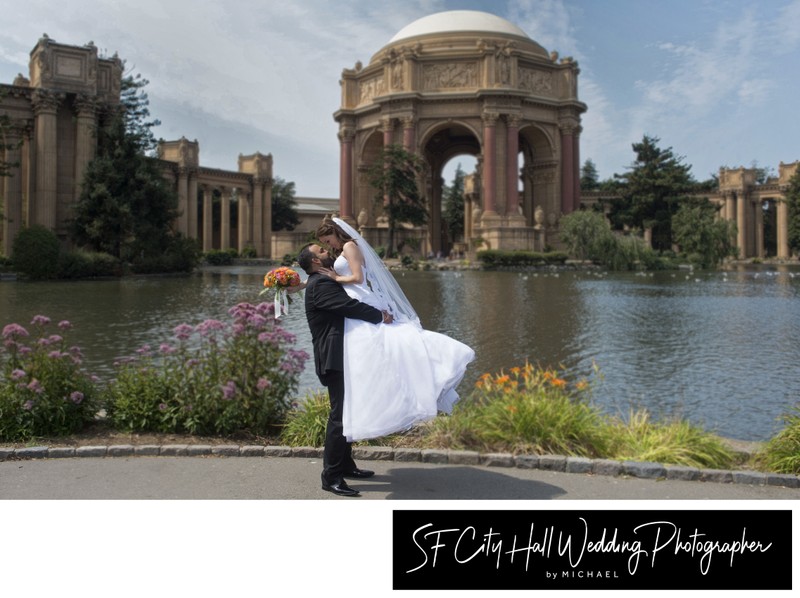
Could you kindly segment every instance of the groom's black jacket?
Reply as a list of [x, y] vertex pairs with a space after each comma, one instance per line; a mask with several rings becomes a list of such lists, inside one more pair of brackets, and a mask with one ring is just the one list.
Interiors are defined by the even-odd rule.
[[348, 296], [340, 284], [326, 276], [316, 273], [309, 275], [305, 292], [305, 308], [313, 344], [316, 373], [324, 384], [327, 371], [343, 371], [344, 333], [344, 318], [364, 320], [376, 324], [383, 321], [383, 315], [381, 311]]

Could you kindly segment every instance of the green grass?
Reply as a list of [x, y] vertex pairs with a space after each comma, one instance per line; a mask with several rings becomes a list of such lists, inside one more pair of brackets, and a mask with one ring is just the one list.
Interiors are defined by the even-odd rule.
[[[494, 376], [487, 374], [480, 379], [473, 394], [457, 404], [451, 416], [441, 416], [417, 426], [409, 432], [366, 441], [361, 444], [464, 450], [483, 452], [510, 452], [514, 454], [553, 454], [618, 460], [647, 461], [703, 468], [726, 469], [736, 464], [736, 456], [719, 437], [684, 421], [655, 422], [645, 410], [631, 412], [626, 420], [605, 416], [590, 402], [591, 386], [587, 381], [568, 382], [552, 370], [543, 370], [527, 365]], [[323, 446], [329, 407], [326, 393], [320, 391], [307, 396], [291, 414], [281, 437], [281, 441], [291, 446]]]
[[766, 443], [763, 448], [755, 457], [754, 462], [759, 468], [778, 473], [800, 475], [800, 406], [795, 406], [791, 412], [783, 417], [786, 427]]

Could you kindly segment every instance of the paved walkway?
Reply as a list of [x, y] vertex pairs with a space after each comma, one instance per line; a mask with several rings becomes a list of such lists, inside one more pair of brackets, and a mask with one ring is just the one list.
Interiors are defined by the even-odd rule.
[[[392, 500], [705, 500], [798, 500], [800, 487], [797, 476], [770, 476], [748, 472], [725, 472], [663, 467], [657, 464], [597, 461], [559, 457], [537, 458], [536, 462], [515, 461], [510, 455], [479, 455], [467, 452], [394, 450], [370, 447], [357, 454], [360, 467], [376, 470], [375, 478], [347, 482], [363, 494], [359, 499], [342, 498], [320, 490], [321, 459], [316, 449], [290, 449], [283, 447], [214, 447], [194, 447], [195, 456], [187, 456], [188, 446], [164, 447], [98, 447], [48, 449], [56, 458], [48, 457], [46, 447], [21, 450], [0, 457], [0, 499], [169, 499]], [[269, 456], [264, 453], [272, 448], [275, 455], [293, 456]]]

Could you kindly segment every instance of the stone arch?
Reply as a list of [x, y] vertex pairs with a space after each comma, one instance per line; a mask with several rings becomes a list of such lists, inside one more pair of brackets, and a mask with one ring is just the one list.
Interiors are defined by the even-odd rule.
[[427, 233], [431, 252], [446, 255], [449, 250], [447, 236], [441, 216], [442, 212], [443, 189], [445, 182], [442, 176], [445, 165], [453, 158], [459, 155], [468, 154], [480, 159], [483, 150], [481, 134], [467, 120], [453, 119], [445, 122], [433, 123], [423, 134], [420, 140], [420, 151], [429, 167], [424, 185], [430, 216]]
[[561, 210], [557, 184], [559, 178], [557, 152], [557, 143], [551, 134], [543, 127], [537, 124], [530, 124], [520, 129], [520, 150], [523, 157], [523, 164], [520, 175], [522, 182], [521, 208], [527, 226], [535, 226], [537, 212], [553, 225]]

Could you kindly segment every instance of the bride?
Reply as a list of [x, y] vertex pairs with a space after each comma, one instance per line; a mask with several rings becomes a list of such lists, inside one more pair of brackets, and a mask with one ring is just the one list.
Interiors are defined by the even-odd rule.
[[466, 345], [445, 335], [423, 329], [417, 315], [392, 275], [372, 248], [355, 229], [339, 218], [324, 221], [317, 231], [317, 240], [328, 245], [337, 255], [333, 270], [322, 272], [342, 284], [349, 296], [392, 314], [395, 323], [385, 326], [374, 326], [364, 321], [345, 319], [344, 366], [345, 392], [343, 423], [344, 433], [348, 441], [368, 439], [406, 430], [416, 423], [436, 417], [438, 410], [449, 414], [459, 397], [455, 389], [463, 378], [467, 366], [475, 357], [474, 351]]

